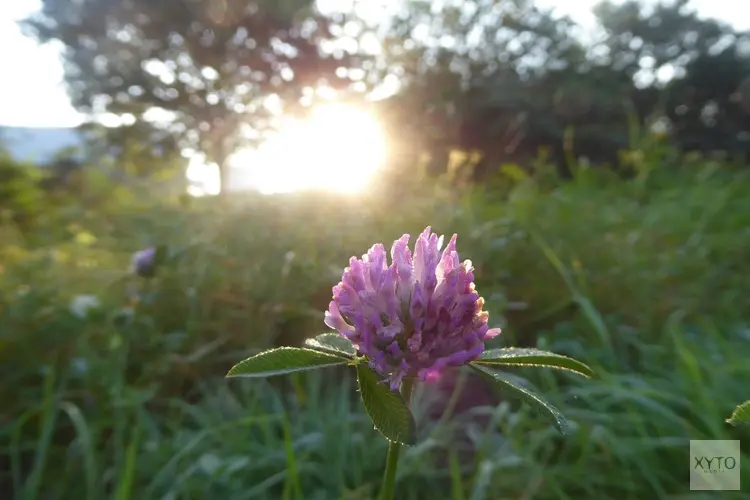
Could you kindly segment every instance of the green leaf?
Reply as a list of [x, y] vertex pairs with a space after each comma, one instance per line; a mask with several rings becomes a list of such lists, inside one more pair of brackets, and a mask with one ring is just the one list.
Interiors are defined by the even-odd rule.
[[400, 394], [390, 390], [387, 384], [380, 383], [378, 376], [366, 363], [359, 363], [356, 367], [359, 389], [366, 410], [371, 418], [376, 429], [390, 441], [410, 445], [416, 444], [416, 424], [413, 416]]
[[305, 340], [305, 346], [314, 349], [336, 355], [343, 355], [350, 359], [354, 358], [356, 351], [350, 341], [341, 335], [336, 333], [324, 333], [313, 338]]
[[281, 347], [262, 352], [244, 360], [236, 365], [228, 372], [227, 377], [266, 377], [325, 367], [347, 364], [350, 360], [342, 356], [338, 356], [310, 349], [286, 347]]
[[560, 411], [541, 396], [526, 379], [513, 374], [508, 373], [472, 362], [469, 366], [486, 379], [491, 381], [496, 387], [502, 391], [507, 392], [520, 399], [540, 411], [552, 420], [559, 431], [564, 434], [569, 430], [569, 422]]
[[500, 348], [485, 351], [480, 358], [474, 362], [483, 365], [503, 365], [532, 366], [545, 367], [574, 372], [585, 377], [593, 377], [594, 373], [592, 369], [584, 363], [572, 358], [551, 352], [530, 348]]
[[733, 425], [742, 424], [750, 424], [750, 400], [748, 400], [736, 407], [731, 416], [727, 421], [729, 423]]

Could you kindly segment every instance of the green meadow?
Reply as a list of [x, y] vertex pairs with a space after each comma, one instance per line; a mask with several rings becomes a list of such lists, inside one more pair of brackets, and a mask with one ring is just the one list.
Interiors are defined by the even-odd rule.
[[[404, 233], [415, 235], [427, 225], [443, 235], [457, 233], [459, 254], [474, 263], [477, 288], [485, 299], [491, 325], [504, 330], [489, 346], [534, 346], [573, 356], [592, 366], [598, 376], [588, 380], [544, 370], [522, 371], [568, 418], [567, 432], [561, 435], [544, 416], [470, 376], [451, 374], [416, 391], [413, 408], [419, 425], [419, 444], [404, 451], [397, 482], [399, 500], [567, 499], [750, 498], [739, 492], [689, 492], [689, 439], [743, 439], [742, 484], [750, 485], [749, 430], [724, 423], [735, 406], [750, 397], [750, 175], [704, 159], [678, 170], [658, 169], [628, 180], [581, 169], [572, 181], [524, 177], [502, 186], [462, 189], [421, 188], [402, 198], [376, 189], [358, 196], [306, 193], [272, 196], [235, 194], [228, 204], [206, 197], [183, 205], [164, 202], [110, 202], [94, 211], [72, 203], [55, 205], [28, 228], [7, 220], [0, 232], [0, 488], [20, 499], [258, 499], [313, 500], [374, 498], [382, 475], [387, 445], [362, 409], [350, 372], [334, 370], [265, 380], [228, 380], [223, 377], [232, 365], [263, 347], [301, 344], [303, 339], [324, 332], [323, 314], [350, 255], [362, 255], [374, 242], [390, 243]], [[167, 246], [169, 258], [151, 281], [128, 273], [131, 253], [153, 244]]]

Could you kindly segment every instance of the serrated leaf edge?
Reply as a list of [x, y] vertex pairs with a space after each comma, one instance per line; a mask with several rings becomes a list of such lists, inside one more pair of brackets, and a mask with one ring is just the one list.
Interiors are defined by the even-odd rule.
[[[556, 429], [562, 434], [566, 434], [570, 428], [570, 423], [561, 411], [542, 396], [533, 385], [521, 377], [488, 367], [479, 365], [472, 362], [468, 366], [481, 376], [495, 384], [503, 392], [531, 407], [534, 406], [516, 393], [521, 391], [529, 398], [533, 399], [537, 404], [545, 409], [548, 413], [547, 418], [551, 417], [554, 420]], [[514, 384], [510, 382], [501, 380], [493, 376], [492, 371], [505, 375], [509, 375], [524, 381], [528, 386], [521, 384]], [[527, 393], [520, 389], [526, 389]]]
[[[554, 369], [573, 373], [588, 378], [594, 377], [595, 373], [589, 366], [582, 362], [571, 357], [547, 351], [535, 350], [537, 354], [531, 354], [525, 357], [521, 356], [502, 358], [492, 358], [488, 359], [482, 358], [473, 361], [473, 363], [484, 365], [520, 366], [546, 368]], [[581, 369], [576, 369], [566, 366], [541, 362], [528, 361], [531, 359], [548, 356], [553, 359], [555, 358], [567, 360], [578, 366]], [[511, 352], [515, 350], [522, 351], [528, 351], [528, 349], [522, 348], [499, 348], [484, 352], [500, 351]]]
[[412, 446], [416, 444], [416, 423], [413, 415], [407, 404], [399, 393], [387, 390], [401, 401], [408, 413], [409, 417], [408, 431], [406, 436], [397, 435], [394, 440], [385, 434], [376, 424], [364, 400], [360, 375], [360, 370], [366, 370], [377, 376], [375, 372], [370, 367], [365, 364], [356, 364], [355, 369], [357, 376], [357, 390], [360, 394], [360, 398], [373, 425], [373, 428], [386, 438], [390, 442], [396, 442], [403, 445]]
[[[264, 350], [237, 363], [227, 372], [226, 378], [262, 378], [287, 374], [297, 372], [344, 365], [351, 361], [343, 356], [318, 350], [301, 347], [279, 347], [277, 348]], [[262, 372], [253, 373], [249, 374], [245, 373], [233, 373], [240, 365], [258, 356], [271, 352], [283, 350], [306, 351], [319, 355], [330, 357], [332, 362], [295, 369], [280, 369]]]

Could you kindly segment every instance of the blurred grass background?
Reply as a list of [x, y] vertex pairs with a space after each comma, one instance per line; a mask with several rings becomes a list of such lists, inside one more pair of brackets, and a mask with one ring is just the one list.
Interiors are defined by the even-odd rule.
[[[226, 381], [223, 376], [232, 364], [260, 348], [295, 344], [325, 330], [322, 313], [350, 255], [362, 255], [371, 244], [418, 232], [429, 224], [440, 233], [459, 233], [459, 255], [472, 260], [492, 323], [505, 331], [492, 345], [538, 346], [577, 357], [595, 367], [597, 379], [582, 381], [538, 370], [528, 376], [572, 421], [572, 432], [559, 436], [544, 418], [515, 401], [488, 392], [480, 380], [452, 375], [417, 392], [415, 404], [421, 443], [405, 452], [398, 479], [398, 498], [419, 499], [750, 498], [746, 492], [690, 493], [688, 439], [743, 439], [742, 484], [750, 484], [747, 429], [729, 427], [724, 420], [750, 394], [750, 175], [702, 158], [676, 170], [656, 169], [630, 180], [612, 179], [608, 173], [580, 170], [570, 183], [522, 176], [502, 190], [486, 187], [447, 190], [429, 187], [401, 199], [376, 190], [356, 198], [312, 193], [272, 196], [238, 195], [227, 205], [210, 198], [194, 200], [186, 206], [165, 202], [113, 203], [93, 212], [74, 205], [57, 207], [27, 231], [10, 219], [1, 226], [0, 270], [0, 490], [20, 499], [369, 499], [378, 491], [387, 446], [361, 409], [349, 371], [323, 371], [290, 378]], [[169, 246], [171, 259], [150, 283], [127, 273], [131, 253], [153, 243]], [[99, 305], [82, 312], [80, 296], [94, 296]]]

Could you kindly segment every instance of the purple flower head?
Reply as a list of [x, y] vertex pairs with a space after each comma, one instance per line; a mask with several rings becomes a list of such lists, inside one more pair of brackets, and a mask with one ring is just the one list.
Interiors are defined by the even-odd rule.
[[152, 277], [155, 273], [155, 267], [156, 249], [152, 247], [141, 251], [136, 252], [132, 257], [131, 264], [132, 271], [137, 275], [141, 277]]
[[361, 259], [351, 258], [340, 283], [333, 288], [333, 298], [325, 315], [325, 323], [351, 341], [360, 354], [369, 357], [369, 365], [388, 379], [392, 390], [397, 390], [405, 376], [427, 380], [436, 379], [445, 368], [460, 366], [478, 358], [484, 350], [484, 341], [500, 334], [500, 329], [488, 329], [488, 313], [483, 310], [484, 301], [475, 290], [472, 263], [468, 260], [460, 262], [456, 247], [457, 236], [453, 235], [446, 248], [440, 253], [443, 241], [427, 227], [417, 239], [413, 256], [408, 246], [410, 236], [406, 234], [394, 242], [391, 251], [392, 263], [388, 265], [384, 245], [376, 244]]

